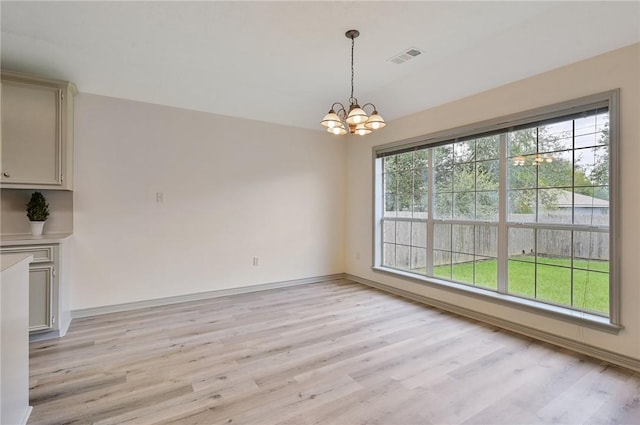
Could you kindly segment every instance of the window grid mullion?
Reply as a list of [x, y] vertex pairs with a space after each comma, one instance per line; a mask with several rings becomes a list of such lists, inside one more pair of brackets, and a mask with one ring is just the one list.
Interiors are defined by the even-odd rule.
[[427, 190], [427, 226], [426, 257], [426, 267], [425, 274], [430, 276], [433, 275], [433, 262], [434, 254], [433, 256], [434, 240], [434, 216], [435, 179], [433, 149], [427, 149], [427, 160], [428, 168], [427, 177], [428, 181]]
[[499, 156], [501, 165], [500, 170], [498, 190], [499, 205], [498, 224], [498, 245], [497, 249], [498, 265], [498, 276], [497, 289], [499, 293], [506, 294], [508, 291], [508, 229], [506, 223], [507, 219], [508, 199], [507, 182], [508, 184], [508, 169], [509, 167], [507, 155], [507, 133], [500, 134], [499, 151]]

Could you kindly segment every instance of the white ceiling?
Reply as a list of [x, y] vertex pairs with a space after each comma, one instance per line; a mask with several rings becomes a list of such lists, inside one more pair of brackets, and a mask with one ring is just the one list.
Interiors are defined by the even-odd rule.
[[[335, 100], [347, 103], [350, 90], [350, 42], [343, 33], [352, 27], [361, 31], [355, 46], [355, 95], [361, 103], [374, 102], [387, 121], [640, 41], [640, 1], [566, 2], [408, 2], [392, 1], [380, 2], [232, 1], [186, 2], [1, 2], [1, 67], [76, 82], [79, 91], [320, 130], [319, 121]], [[418, 47], [425, 53], [399, 66], [388, 60], [409, 47]]]

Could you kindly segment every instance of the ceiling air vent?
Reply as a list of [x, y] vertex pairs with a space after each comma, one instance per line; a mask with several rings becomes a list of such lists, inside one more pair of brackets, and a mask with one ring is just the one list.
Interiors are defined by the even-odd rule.
[[413, 47], [410, 48], [395, 56], [389, 59], [389, 61], [394, 62], [392, 63], [400, 64], [405, 62], [418, 56], [423, 53], [420, 49]]

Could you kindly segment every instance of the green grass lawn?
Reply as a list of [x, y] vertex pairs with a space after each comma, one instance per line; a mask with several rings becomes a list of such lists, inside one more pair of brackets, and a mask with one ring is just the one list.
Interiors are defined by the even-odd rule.
[[[508, 263], [508, 292], [514, 295], [523, 296], [592, 311], [607, 315], [609, 310], [609, 299], [608, 295], [609, 279], [609, 265], [608, 261], [589, 260], [574, 260], [573, 279], [570, 259], [564, 258], [538, 258], [537, 265], [533, 256], [522, 256], [510, 259]], [[434, 276], [496, 290], [497, 286], [497, 260], [484, 260], [475, 262], [462, 263], [451, 266], [440, 266], [434, 267]]]

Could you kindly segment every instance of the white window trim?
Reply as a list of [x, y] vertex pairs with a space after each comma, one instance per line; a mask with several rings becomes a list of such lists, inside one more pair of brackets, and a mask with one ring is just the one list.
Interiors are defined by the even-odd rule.
[[[616, 333], [622, 328], [620, 307], [619, 238], [620, 231], [619, 226], [620, 185], [619, 178], [619, 89], [608, 91], [556, 104], [482, 122], [374, 147], [372, 151], [373, 175], [373, 223], [372, 270], [433, 287], [484, 300], [522, 309], [526, 311], [612, 333]], [[478, 134], [507, 129], [524, 124], [536, 122], [562, 115], [567, 115], [591, 108], [598, 105], [607, 106], [609, 110], [610, 182], [609, 246], [610, 252], [609, 317], [604, 317], [572, 309], [492, 291], [476, 287], [419, 275], [388, 267], [382, 266], [382, 230], [380, 224], [383, 215], [381, 197], [383, 196], [378, 190], [379, 177], [382, 173], [381, 164], [377, 159], [380, 155], [413, 149]], [[506, 238], [508, 233], [499, 227], [506, 227], [508, 223], [504, 218], [498, 222], [500, 238]], [[505, 210], [506, 197], [500, 195], [501, 211]], [[498, 262], [506, 262], [506, 258], [499, 257]], [[501, 167], [501, 173], [506, 173], [507, 167]], [[502, 186], [500, 191], [507, 191]]]

